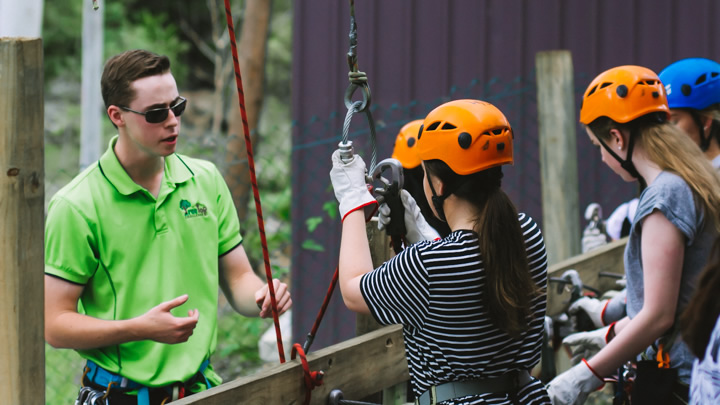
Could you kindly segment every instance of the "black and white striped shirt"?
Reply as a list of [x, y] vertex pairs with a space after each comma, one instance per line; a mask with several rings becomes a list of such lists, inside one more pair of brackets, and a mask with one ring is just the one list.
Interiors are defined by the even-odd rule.
[[[518, 337], [512, 338], [491, 323], [483, 295], [485, 272], [478, 244], [478, 234], [469, 230], [456, 230], [442, 240], [421, 242], [409, 247], [375, 270], [364, 275], [361, 282], [361, 291], [368, 306], [378, 322], [385, 325], [402, 323], [410, 375], [415, 395], [419, 396], [432, 386], [448, 382], [497, 377], [514, 370], [529, 370], [540, 361], [546, 298], [544, 293], [531, 302], [532, 315], [528, 329]], [[531, 217], [521, 213], [518, 218], [524, 235], [529, 266], [534, 282], [545, 291], [547, 280], [547, 263], [544, 241], [539, 227]], [[550, 404], [542, 383], [535, 381], [518, 392], [518, 398], [521, 404]], [[511, 404], [508, 395], [504, 394], [485, 394], [445, 401], [445, 405], [476, 404]]]

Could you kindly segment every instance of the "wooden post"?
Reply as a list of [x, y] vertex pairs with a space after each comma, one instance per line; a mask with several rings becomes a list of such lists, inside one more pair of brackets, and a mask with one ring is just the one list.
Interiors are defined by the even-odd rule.
[[580, 213], [579, 209], [576, 141], [576, 131], [577, 119], [574, 103], [573, 66], [570, 52], [563, 50], [539, 52], [536, 56], [536, 71], [540, 158], [543, 214], [542, 220], [549, 264], [555, 263], [580, 253]]
[[[395, 253], [392, 249], [390, 243], [390, 239], [386, 232], [378, 230], [378, 218], [374, 216], [366, 226], [366, 230], [368, 237], [373, 266], [376, 268], [386, 261], [393, 257]], [[407, 383], [404, 382], [382, 390], [382, 405], [397, 405], [406, 403], [407, 389]], [[356, 317], [356, 335], [361, 335], [382, 328], [371, 315], [366, 315], [358, 314]], [[372, 396], [363, 399], [368, 400], [376, 401], [380, 400]]]
[[44, 185], [43, 58], [42, 41], [38, 38], [0, 38], [0, 287], [0, 404], [39, 404], [45, 402], [44, 326], [43, 318], [44, 292]]

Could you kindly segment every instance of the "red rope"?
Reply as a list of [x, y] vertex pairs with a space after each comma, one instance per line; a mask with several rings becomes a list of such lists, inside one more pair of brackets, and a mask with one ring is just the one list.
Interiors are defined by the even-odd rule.
[[297, 354], [299, 353], [303, 369], [306, 392], [305, 400], [304, 404], [307, 405], [310, 403], [311, 395], [311, 391], [316, 387], [322, 385], [324, 373], [323, 371], [310, 371], [307, 361], [305, 353], [299, 343], [294, 343], [290, 359], [294, 360]]
[[237, 87], [240, 111], [241, 114], [251, 180], [262, 247], [265, 270], [269, 293], [271, 298], [272, 310], [276, 333], [278, 350], [281, 364], [285, 362], [284, 350], [282, 342], [281, 331], [279, 324], [277, 306], [270, 264], [262, 211], [256, 176], [252, 147], [245, 104], [244, 95], [236, 41], [234, 27], [229, 0], [224, 0], [228, 31], [230, 39], [233, 60]]
[[338, 280], [338, 267], [336, 267], [334, 274], [325, 297], [323, 303], [314, 323], [310, 333], [308, 333], [306, 342], [303, 346], [304, 351], [308, 352], [311, 345], [312, 344], [320, 324], [328, 306]]

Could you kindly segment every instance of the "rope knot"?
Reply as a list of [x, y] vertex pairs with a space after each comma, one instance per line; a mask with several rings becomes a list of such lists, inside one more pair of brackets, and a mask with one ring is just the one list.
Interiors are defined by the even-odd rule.
[[310, 371], [304, 350], [299, 343], [294, 343], [290, 359], [295, 360], [297, 354], [299, 354], [303, 370], [306, 392], [305, 400], [304, 404], [306, 405], [310, 404], [311, 392], [315, 387], [322, 385], [323, 381], [324, 373], [323, 371]]

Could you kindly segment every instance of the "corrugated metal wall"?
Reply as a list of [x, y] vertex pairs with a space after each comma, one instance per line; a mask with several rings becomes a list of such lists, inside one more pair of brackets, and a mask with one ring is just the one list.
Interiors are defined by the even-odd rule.
[[[443, 101], [459, 98], [481, 98], [492, 102], [504, 111], [516, 133], [516, 165], [505, 171], [504, 186], [519, 208], [542, 222], [537, 142], [537, 112], [534, 71], [535, 54], [541, 50], [570, 49], [573, 55], [578, 109], [582, 92], [594, 76], [611, 67], [626, 64], [643, 65], [657, 71], [679, 58], [699, 56], [720, 60], [720, 3], [712, 0], [359, 0], [355, 4], [358, 29], [358, 61], [360, 70], [367, 73], [372, 93], [372, 110], [377, 123], [379, 160], [390, 155], [398, 128], [410, 119], [419, 118]], [[301, 0], [294, 4], [293, 87], [293, 243], [292, 276], [294, 307], [293, 340], [301, 343], [312, 325], [336, 265], [339, 246], [339, 219], [331, 220], [323, 210], [323, 203], [334, 200], [329, 180], [330, 156], [340, 139], [346, 109], [342, 98], [347, 85], [347, 62], [349, 22], [349, 1]], [[616, 205], [635, 196], [635, 184], [623, 184], [602, 162], [578, 126], [578, 148], [581, 209], [594, 200], [602, 204], [607, 216]], [[323, 321], [313, 350], [354, 336], [354, 316], [343, 307], [338, 291]], [[357, 149], [369, 160], [367, 123], [361, 114], [352, 119], [351, 133]], [[309, 217], [325, 218], [318, 228], [311, 231], [305, 223]]]

